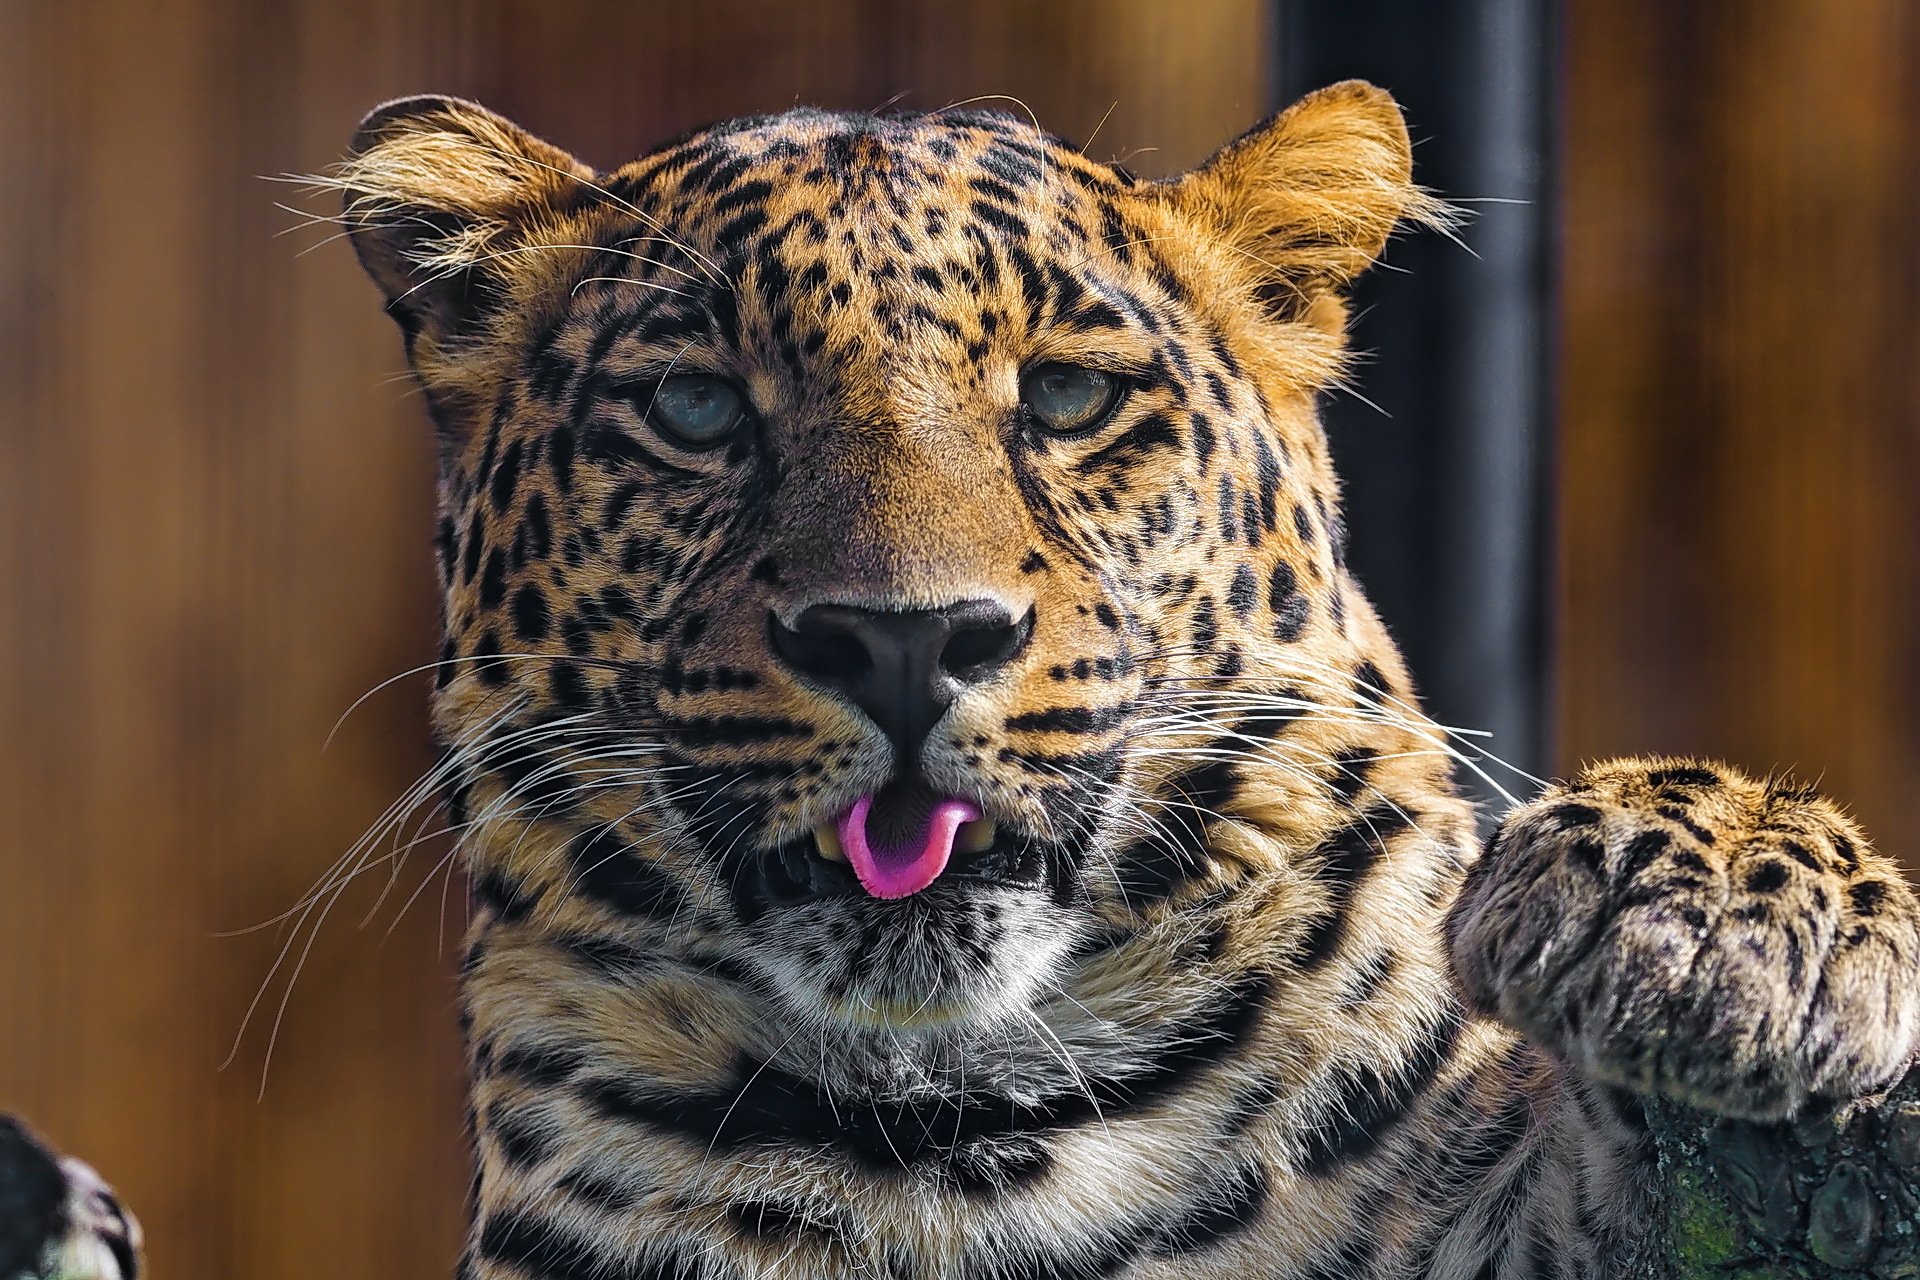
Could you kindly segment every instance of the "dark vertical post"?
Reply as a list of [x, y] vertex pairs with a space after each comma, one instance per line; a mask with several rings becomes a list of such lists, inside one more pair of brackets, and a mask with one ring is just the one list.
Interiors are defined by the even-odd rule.
[[[1417, 180], [1472, 212], [1460, 245], [1428, 232], [1395, 243], [1355, 296], [1356, 395], [1333, 393], [1324, 409], [1347, 495], [1354, 569], [1405, 649], [1429, 712], [1442, 723], [1492, 731], [1486, 749], [1534, 773], [1548, 769], [1550, 380], [1553, 351], [1553, 149], [1556, 90], [1556, 4], [1549, 0], [1279, 0], [1277, 89], [1281, 104], [1321, 84], [1356, 76], [1384, 86], [1400, 99], [1413, 129]], [[1518, 796], [1525, 780], [1494, 767], [1489, 771]], [[1493, 791], [1465, 770], [1462, 780], [1485, 798]]]

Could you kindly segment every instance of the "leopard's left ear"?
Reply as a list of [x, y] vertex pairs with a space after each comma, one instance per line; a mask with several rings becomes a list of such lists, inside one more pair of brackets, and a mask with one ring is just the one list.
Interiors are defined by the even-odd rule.
[[[1412, 182], [1411, 140], [1398, 105], [1389, 93], [1361, 80], [1341, 82], [1310, 94], [1221, 149], [1197, 170], [1160, 185], [1160, 195], [1225, 241], [1263, 278], [1260, 292], [1279, 318], [1314, 318], [1315, 303], [1345, 287], [1372, 263], [1400, 222], [1444, 223], [1450, 220], [1450, 208]], [[1337, 327], [1342, 308], [1323, 318]]]
[[564, 203], [568, 191], [593, 175], [586, 165], [478, 104], [437, 94], [390, 101], [371, 112], [354, 132], [348, 159], [316, 184], [342, 193], [343, 221], [364, 267], [386, 296], [388, 308], [408, 337], [410, 355], [418, 358], [417, 337], [441, 339], [458, 334], [509, 287], [515, 249], [546, 210]]

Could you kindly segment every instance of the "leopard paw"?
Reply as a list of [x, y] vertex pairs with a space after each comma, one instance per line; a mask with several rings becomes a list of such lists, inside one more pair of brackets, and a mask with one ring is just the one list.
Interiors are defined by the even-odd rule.
[[136, 1280], [141, 1273], [141, 1234], [139, 1226], [95, 1172], [77, 1159], [57, 1159], [16, 1121], [0, 1115], [0, 1278], [7, 1280]]
[[1874, 853], [1846, 815], [1816, 792], [1781, 779], [1759, 783], [1723, 766], [1688, 760], [1619, 760], [1596, 766], [1507, 817], [1470, 873], [1447, 922], [1455, 966], [1469, 999], [1594, 1080], [1737, 1117], [1767, 1121], [1885, 1091], [1920, 1057], [1920, 904], [1895, 865]]

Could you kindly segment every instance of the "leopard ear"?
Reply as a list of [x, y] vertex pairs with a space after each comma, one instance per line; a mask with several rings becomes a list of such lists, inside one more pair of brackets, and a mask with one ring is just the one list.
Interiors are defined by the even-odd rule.
[[1307, 319], [1337, 329], [1345, 317], [1335, 295], [1373, 263], [1399, 222], [1446, 224], [1453, 218], [1449, 207], [1412, 183], [1411, 143], [1401, 112], [1392, 95], [1364, 81], [1340, 82], [1310, 94], [1221, 149], [1198, 169], [1165, 185], [1173, 204], [1225, 241], [1258, 279], [1259, 293], [1279, 319]]
[[509, 265], [501, 257], [543, 208], [552, 208], [573, 186], [592, 177], [592, 169], [477, 103], [428, 94], [388, 102], [366, 115], [351, 140], [348, 158], [322, 184], [341, 191], [344, 221], [361, 263], [386, 296], [389, 310], [407, 335], [410, 354], [422, 333], [439, 339], [462, 332], [501, 297]]

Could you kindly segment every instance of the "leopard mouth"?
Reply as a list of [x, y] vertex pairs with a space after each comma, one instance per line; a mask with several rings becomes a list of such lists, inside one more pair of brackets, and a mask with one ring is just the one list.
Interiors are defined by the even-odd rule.
[[765, 852], [761, 871], [770, 898], [787, 906], [832, 897], [867, 897], [881, 902], [906, 899], [944, 883], [1025, 887], [1040, 883], [1043, 858], [1038, 844], [1005, 824], [983, 815], [978, 804], [967, 798], [935, 794], [923, 787], [894, 785], [859, 797], [833, 821]]
[[831, 826], [814, 829], [816, 851], [830, 860], [837, 851], [854, 870], [862, 887], [875, 898], [885, 900], [908, 897], [930, 886], [947, 867], [957, 846], [968, 851], [985, 851], [997, 834], [996, 825], [967, 800], [949, 796], [937, 798], [927, 807], [915, 797], [893, 803], [898, 815], [888, 815], [883, 808], [889, 797], [884, 793], [863, 795]]

